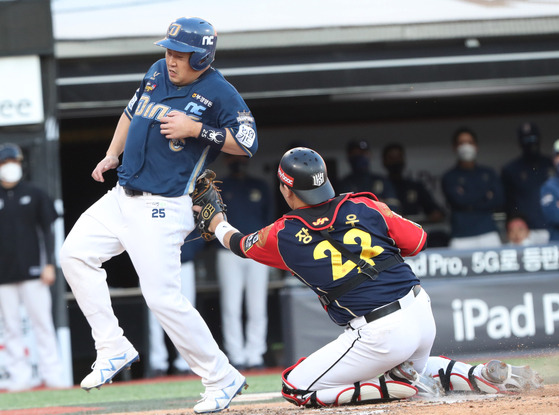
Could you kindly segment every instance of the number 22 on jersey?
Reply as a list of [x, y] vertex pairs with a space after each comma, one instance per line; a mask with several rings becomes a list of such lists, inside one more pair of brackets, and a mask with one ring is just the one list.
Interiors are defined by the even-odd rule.
[[[328, 257], [328, 253], [330, 254], [333, 280], [337, 280], [347, 275], [356, 265], [352, 260], [343, 261], [341, 253], [332, 246], [330, 242], [323, 240], [315, 248], [313, 252], [313, 256], [315, 260], [323, 259]], [[371, 246], [372, 242], [371, 235], [364, 231], [357, 228], [352, 228], [345, 233], [343, 237], [343, 244], [348, 245], [360, 245], [361, 249], [360, 258], [366, 261], [371, 265], [375, 265], [374, 261], [370, 258], [376, 257], [385, 250], [379, 246]]]

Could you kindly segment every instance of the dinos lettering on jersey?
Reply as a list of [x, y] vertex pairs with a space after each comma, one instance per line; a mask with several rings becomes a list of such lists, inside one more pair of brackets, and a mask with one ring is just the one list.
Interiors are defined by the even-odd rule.
[[244, 243], [244, 252], [246, 252], [253, 246], [257, 243], [259, 239], [258, 232], [254, 232], [246, 237]]
[[137, 115], [149, 119], [154, 119], [160, 121], [172, 108], [166, 105], [159, 103], [150, 102], [150, 95], [143, 95], [140, 98], [134, 115]]

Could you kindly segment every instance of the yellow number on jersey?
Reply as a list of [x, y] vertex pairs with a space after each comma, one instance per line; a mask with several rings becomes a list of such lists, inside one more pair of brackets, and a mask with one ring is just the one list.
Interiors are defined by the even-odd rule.
[[[349, 260], [343, 263], [341, 253], [334, 248], [329, 241], [325, 240], [318, 244], [314, 250], [313, 255], [315, 260], [327, 258], [329, 252], [331, 259], [333, 280], [341, 279], [348, 274], [356, 265], [353, 261]], [[360, 258], [372, 265], [376, 264], [371, 258], [376, 257], [385, 250], [379, 246], [371, 246], [372, 241], [370, 234], [362, 230], [356, 228], [352, 228], [344, 234], [343, 243], [347, 245], [360, 245], [361, 249]]]

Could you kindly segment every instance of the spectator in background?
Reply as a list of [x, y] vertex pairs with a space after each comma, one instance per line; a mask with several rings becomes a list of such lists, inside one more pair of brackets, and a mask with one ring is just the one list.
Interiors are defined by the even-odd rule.
[[50, 289], [56, 278], [53, 223], [57, 215], [52, 201], [44, 191], [32, 184], [22, 180], [22, 165], [23, 155], [19, 146], [12, 144], [5, 144], [0, 147], [0, 314], [3, 319], [5, 330], [6, 367], [10, 378], [8, 390], [13, 391], [26, 390], [38, 385], [34, 384], [31, 365], [26, 354], [20, 308], [22, 304], [29, 318], [36, 342], [38, 357], [39, 376], [46, 387], [57, 388], [66, 386], [63, 377], [63, 368], [61, 363], [52, 313], [52, 301]]
[[422, 182], [407, 178], [403, 175], [406, 165], [404, 148], [401, 144], [393, 143], [384, 147], [382, 156], [383, 160], [383, 164], [388, 173], [388, 178], [395, 190], [396, 195], [399, 201], [400, 208], [396, 212], [407, 218], [411, 218], [419, 222], [441, 222], [444, 218], [444, 214], [442, 208], [437, 204], [432, 196]]
[[[205, 246], [205, 242], [197, 232], [193, 232], [187, 236], [181, 248], [181, 269], [180, 273], [182, 294], [189, 300], [193, 307], [196, 307], [195, 260], [196, 254], [200, 252]], [[165, 332], [152, 311], [148, 309], [149, 327], [149, 346], [150, 350], [149, 355], [149, 369], [146, 377], [157, 377], [169, 374], [169, 355], [165, 338]], [[176, 355], [174, 360], [170, 369], [170, 374], [177, 375], [187, 375], [192, 374], [191, 368], [176, 350]]]
[[400, 204], [393, 186], [387, 178], [379, 174], [374, 173], [370, 171], [370, 161], [371, 157], [370, 148], [368, 142], [364, 140], [353, 140], [347, 143], [346, 152], [347, 160], [351, 168], [351, 173], [342, 179], [339, 183], [339, 193], [356, 192], [371, 192], [375, 194], [379, 200], [387, 204], [393, 211], [400, 211]]
[[540, 147], [540, 131], [535, 123], [525, 122], [520, 125], [517, 132], [518, 142], [522, 150], [522, 154], [508, 163], [503, 167], [501, 175], [505, 193], [505, 209], [508, 215], [520, 214], [525, 217], [531, 232], [533, 241], [537, 243], [547, 243], [549, 235], [540, 203], [540, 188], [547, 179], [553, 175], [554, 168], [550, 158], [541, 154]]
[[[220, 245], [217, 254], [217, 274], [221, 292], [220, 299], [224, 347], [232, 365], [239, 369], [257, 369], [265, 367], [264, 355], [267, 349], [267, 306], [269, 271], [267, 266], [241, 258]], [[226, 155], [225, 160], [230, 174], [223, 179], [221, 186], [223, 199], [227, 207], [227, 217], [234, 222], [238, 229], [249, 234], [269, 224], [273, 205], [268, 185], [265, 181], [248, 174], [249, 165], [247, 157]], [[243, 295], [246, 308], [246, 327], [243, 331]]]
[[549, 178], [541, 187], [541, 205], [544, 217], [548, 227], [549, 233], [549, 241], [556, 243], [559, 241], [559, 140], [554, 143], [553, 148], [554, 152], [553, 163], [555, 170], [555, 175]]
[[457, 157], [457, 164], [442, 176], [442, 189], [451, 211], [451, 237], [449, 247], [463, 249], [501, 246], [501, 240], [496, 224], [493, 219], [493, 213], [502, 207], [504, 197], [501, 182], [496, 172], [491, 168], [477, 164], [478, 142], [475, 132], [467, 128], [460, 128], [453, 135], [452, 139], [453, 147]]
[[508, 217], [507, 216], [506, 227], [506, 231], [508, 243], [510, 245], [528, 246], [533, 244], [531, 237], [531, 232], [527, 223], [526, 219], [521, 215], [513, 215]]

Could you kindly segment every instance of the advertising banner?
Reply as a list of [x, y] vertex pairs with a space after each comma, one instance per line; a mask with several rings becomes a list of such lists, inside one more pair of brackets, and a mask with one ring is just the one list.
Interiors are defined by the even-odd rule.
[[0, 126], [6, 126], [43, 123], [44, 119], [43, 100], [41, 73], [41, 68], [39, 56], [24, 56], [0, 58], [0, 72], [3, 76], [4, 80], [0, 93]]

